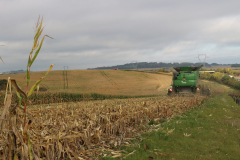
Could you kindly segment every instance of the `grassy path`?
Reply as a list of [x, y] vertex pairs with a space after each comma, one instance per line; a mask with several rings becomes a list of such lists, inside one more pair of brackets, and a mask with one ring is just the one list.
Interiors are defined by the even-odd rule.
[[[210, 99], [205, 103], [198, 107], [196, 107], [181, 115], [176, 117], [168, 122], [162, 123], [159, 129], [137, 137], [137, 139], [132, 142], [130, 146], [123, 146], [119, 149], [124, 150], [122, 157], [127, 157], [124, 159], [136, 160], [159, 159], [175, 159], [179, 160], [192, 159], [240, 159], [240, 106], [236, 105], [231, 97], [226, 94], [222, 94]], [[104, 160], [113, 159], [108, 157], [103, 157]]]

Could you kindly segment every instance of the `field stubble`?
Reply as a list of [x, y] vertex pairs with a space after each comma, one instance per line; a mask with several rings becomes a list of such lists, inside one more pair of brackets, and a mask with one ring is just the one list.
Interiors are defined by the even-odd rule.
[[[121, 99], [83, 102], [68, 104], [60, 104], [56, 106], [37, 106], [29, 108], [27, 112], [27, 119], [29, 129], [28, 134], [30, 137], [33, 156], [36, 157], [50, 159], [60, 159], [68, 157], [75, 159], [79, 159], [78, 157], [85, 159], [92, 157], [104, 156], [103, 151], [110, 151], [114, 152], [119, 146], [128, 145], [131, 138], [134, 138], [133, 135], [147, 130], [147, 124], [152, 123], [152, 124], [161, 122], [162, 119], [168, 119], [185, 111], [194, 106], [201, 104], [206, 97], [201, 96], [191, 97], [164, 97], [150, 98], [126, 99]], [[8, 144], [7, 143], [8, 130], [13, 130], [9, 127], [8, 121], [2, 125], [3, 129], [0, 139], [3, 146]], [[23, 120], [23, 110], [17, 107], [17, 124], [16, 128], [20, 128]], [[23, 138], [21, 134], [17, 134], [17, 145], [21, 146], [21, 140]], [[3, 156], [6, 151], [7, 147], [0, 149], [1, 156]], [[122, 156], [118, 151], [116, 156]], [[19, 148], [19, 153], [21, 153], [21, 147]]]
[[[121, 146], [129, 144], [134, 135], [139, 134], [149, 129], [150, 124], [153, 131], [155, 128], [155, 124], [169, 119], [193, 107], [203, 103], [207, 97], [201, 95], [193, 97], [168, 97], [164, 96], [153, 98], [120, 99], [110, 100], [60, 104], [53, 106], [46, 105], [42, 106], [29, 106], [27, 113], [27, 133], [31, 146], [32, 156], [36, 159], [40, 158], [47, 159], [62, 159], [66, 158], [75, 159], [88, 159], [92, 157], [105, 156], [104, 151], [111, 151], [114, 157], [122, 157], [122, 153], [115, 151]], [[132, 90], [135, 90], [131, 93], [139, 95], [139, 91], [145, 94], [162, 92], [166, 95], [166, 89], [171, 82], [171, 76], [145, 73], [117, 71], [106, 71], [93, 70], [95, 71], [81, 71], [82, 73], [78, 75], [78, 71], [72, 73], [72, 82], [69, 79], [69, 88], [73, 88], [72, 83], [77, 81], [81, 84], [82, 81], [87, 82], [85, 85], [93, 86], [90, 91], [90, 94], [93, 90], [102, 92], [99, 88], [105, 89], [109, 95], [113, 92], [121, 93], [121, 87], [123, 93], [128, 93]], [[9, 125], [11, 118], [11, 111], [6, 113], [6, 117], [10, 117], [2, 124], [2, 128], [0, 136], [0, 141], [1, 145], [6, 147], [0, 147], [0, 156], [6, 157], [6, 153], [10, 153], [9, 150], [13, 144], [8, 144], [7, 139], [11, 136], [8, 131], [14, 131], [17, 141], [16, 145], [18, 154], [22, 154], [23, 137], [25, 133], [21, 134], [24, 114], [23, 109], [17, 107], [16, 126]], [[49, 76], [46, 83], [49, 87], [55, 81], [54, 77]], [[26, 81], [23, 76], [22, 82]], [[103, 85], [97, 88], [96, 85]], [[126, 79], [131, 79], [131, 81], [126, 81]], [[19, 77], [10, 77], [18, 79]], [[38, 77], [40, 75], [32, 75]], [[83, 74], [85, 72], [88, 74]]]

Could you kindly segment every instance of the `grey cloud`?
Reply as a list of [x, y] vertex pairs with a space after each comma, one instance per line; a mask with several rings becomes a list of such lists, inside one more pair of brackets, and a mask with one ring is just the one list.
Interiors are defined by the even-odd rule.
[[0, 64], [2, 71], [12, 70], [20, 68], [24, 66], [25, 69], [29, 53], [31, 50], [34, 34], [33, 29], [37, 20], [39, 15], [43, 16], [44, 35], [46, 34], [54, 38], [53, 40], [46, 37], [43, 46], [33, 67], [33, 70], [46, 70], [46, 66], [56, 63], [54, 69], [60, 70], [64, 65], [68, 65], [71, 69], [83, 69], [101, 66], [106, 66], [130, 63], [134, 60], [140, 61], [169, 62], [186, 62], [184, 61], [196, 62], [199, 60], [195, 58], [198, 54], [207, 54], [210, 58], [206, 59], [209, 63], [216, 62], [237, 63], [237, 59], [239, 54], [240, 33], [239, 29], [240, 25], [240, 13], [239, 9], [240, 1], [225, 1], [221, 0], [217, 1], [190, 1], [164, 0], [160, 1], [156, 0], [147, 1], [143, 0], [136, 1], [128, 0], [120, 0], [116, 1], [106, 0], [100, 2], [96, 0], [82, 1], [74, 0], [70, 1], [56, 0], [49, 1], [45, 0], [39, 1], [13, 0], [9, 1], [0, 1], [0, 17], [1, 21], [0, 38], [0, 44], [5, 44], [6, 46], [0, 48], [0, 54], [6, 64]]

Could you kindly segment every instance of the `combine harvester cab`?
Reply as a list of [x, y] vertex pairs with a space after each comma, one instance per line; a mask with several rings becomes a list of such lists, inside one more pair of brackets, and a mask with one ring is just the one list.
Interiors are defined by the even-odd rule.
[[200, 68], [204, 65], [199, 66], [201, 67], [174, 67], [175, 71], [173, 73], [172, 85], [171, 85], [169, 90], [168, 91], [168, 95], [171, 95], [175, 93], [185, 94], [189, 94], [191, 93], [196, 94], [194, 93], [199, 92], [200, 88], [198, 84], [199, 72]]

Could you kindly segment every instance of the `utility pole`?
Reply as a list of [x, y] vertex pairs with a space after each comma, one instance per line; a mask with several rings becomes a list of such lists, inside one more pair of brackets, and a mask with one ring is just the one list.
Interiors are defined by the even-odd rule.
[[[134, 70], [136, 67], [136, 70], [138, 70], [137, 65], [138, 61], [132, 61], [132, 65]], [[135, 62], [135, 66], [134, 64]]]
[[[205, 54], [198, 54], [198, 57], [195, 58], [198, 58], [200, 62], [204, 62], [202, 63], [204, 68], [205, 68], [205, 62], [206, 58], [210, 58]], [[201, 60], [201, 58], [199, 57], [204, 56], [203, 60]]]
[[[64, 68], [63, 72], [64, 86], [64, 90], [65, 88], [65, 81], [66, 79], [67, 88], [68, 90], [68, 84], [67, 73], [68, 68], [70, 67], [66, 66], [62, 67]], [[65, 70], [65, 67], [67, 68], [67, 70]]]

